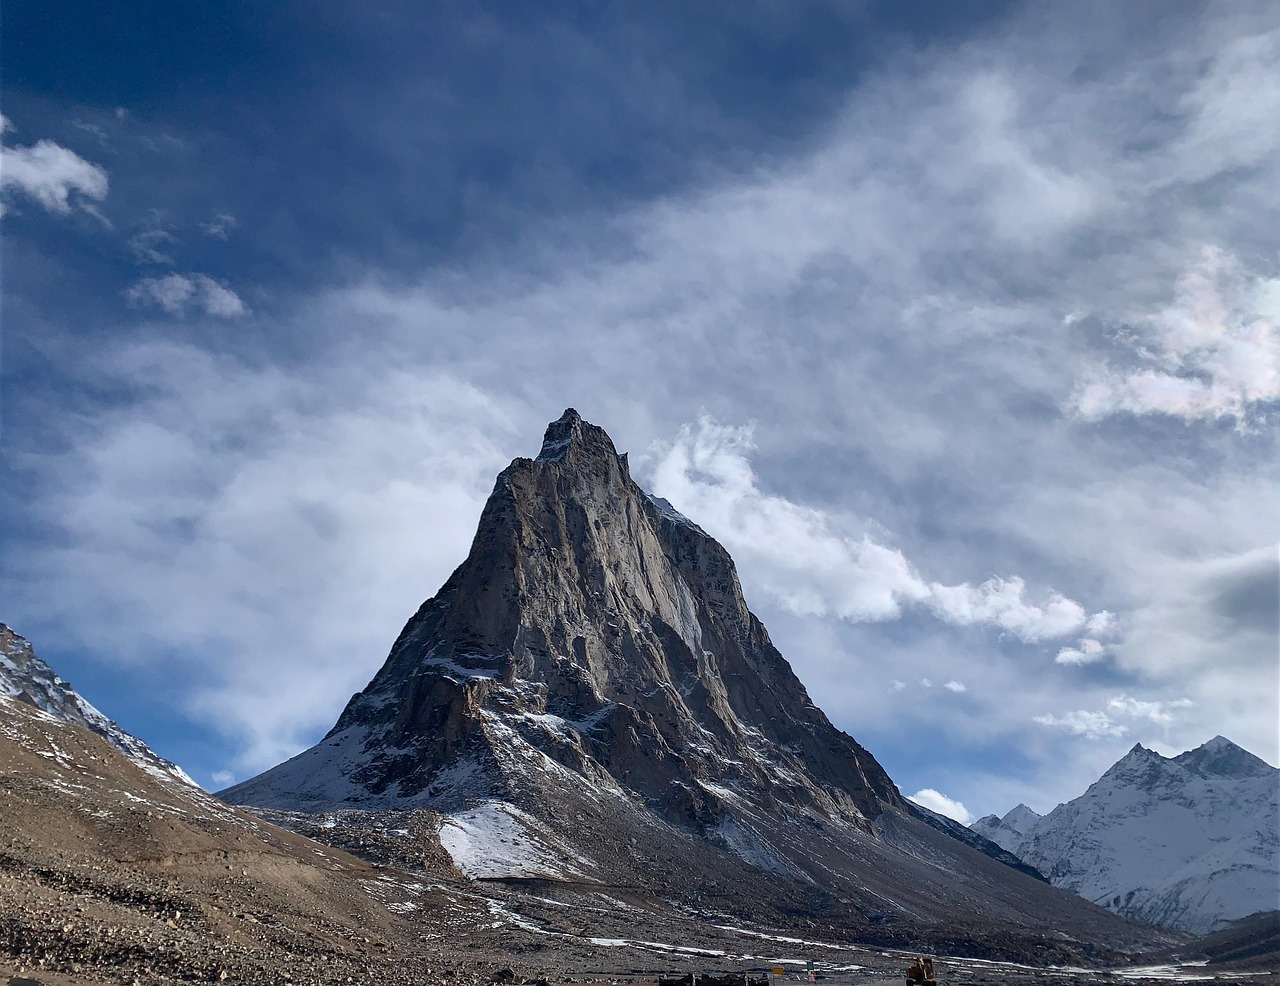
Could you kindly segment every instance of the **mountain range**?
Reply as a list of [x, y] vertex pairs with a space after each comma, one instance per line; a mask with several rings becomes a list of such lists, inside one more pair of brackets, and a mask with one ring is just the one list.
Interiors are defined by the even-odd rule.
[[1070, 890], [1128, 917], [1202, 934], [1256, 913], [1280, 909], [1280, 771], [1219, 735], [1197, 748], [1169, 759], [1137, 744], [1081, 796], [1042, 816], [1021, 804], [1001, 818], [991, 815], [975, 821], [971, 828], [1015, 854], [1044, 874], [1056, 886]]

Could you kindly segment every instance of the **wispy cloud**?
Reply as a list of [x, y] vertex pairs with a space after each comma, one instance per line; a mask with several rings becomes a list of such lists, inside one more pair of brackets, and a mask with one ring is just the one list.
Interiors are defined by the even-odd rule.
[[[39, 140], [35, 144], [23, 147], [0, 146], [0, 192], [18, 192], [32, 199], [48, 211], [67, 215], [78, 198], [100, 201], [106, 198], [109, 188], [108, 174], [105, 169], [84, 159], [72, 151], [50, 140]], [[10, 130], [12, 125], [7, 118], [0, 117], [0, 135]]]
[[228, 213], [219, 213], [211, 221], [200, 223], [200, 229], [205, 235], [219, 239], [227, 240], [230, 230], [235, 228], [238, 224], [235, 216]]
[[171, 315], [182, 316], [194, 311], [215, 317], [226, 318], [240, 317], [248, 313], [248, 309], [242, 300], [231, 288], [203, 274], [173, 274], [157, 277], [145, 278], [130, 286], [125, 293], [127, 299], [133, 304], [141, 306], [152, 305], [159, 307]]
[[128, 242], [128, 246], [134, 256], [136, 262], [140, 264], [171, 265], [175, 262], [172, 254], [161, 248], [168, 244], [179, 244], [179, 240], [170, 230], [158, 226], [144, 229], [133, 235]]
[[146, 641], [165, 640], [164, 673], [191, 676], [199, 683], [184, 695], [187, 712], [229, 739], [244, 769], [263, 769], [295, 753], [377, 669], [403, 622], [465, 556], [484, 497], [507, 457], [493, 443], [512, 428], [502, 402], [441, 373], [368, 374], [342, 366], [295, 375], [178, 345], [155, 343], [118, 349], [107, 368], [145, 396], [77, 431], [74, 449], [57, 458], [58, 478], [40, 512], [67, 532], [66, 545], [21, 558], [22, 579], [5, 585], [10, 605], [41, 609], [37, 586], [70, 580], [86, 589], [57, 603], [66, 627], [83, 629], [74, 647], [124, 665], [156, 659]]
[[1084, 418], [1097, 418], [1116, 413], [1166, 414], [1187, 420], [1225, 418], [1246, 422], [1251, 411], [1280, 400], [1280, 278], [1257, 275], [1245, 268], [1238, 258], [1221, 248], [1205, 247], [1199, 260], [1179, 276], [1173, 301], [1156, 313], [1135, 318], [1121, 339], [1130, 346], [1140, 367], [1132, 370], [1099, 370], [1091, 372], [1072, 395], [1071, 406]]
[[1109, 737], [1122, 737], [1129, 731], [1127, 726], [1116, 722], [1105, 713], [1097, 711], [1077, 710], [1060, 715], [1046, 714], [1033, 717], [1033, 721], [1047, 727], [1057, 728], [1093, 740]]

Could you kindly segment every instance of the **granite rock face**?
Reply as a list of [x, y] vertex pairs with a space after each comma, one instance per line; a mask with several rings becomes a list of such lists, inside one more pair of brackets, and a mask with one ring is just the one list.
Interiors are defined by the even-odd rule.
[[819, 711], [744, 600], [733, 562], [716, 540], [638, 488], [605, 432], [570, 411], [549, 427], [538, 459], [518, 459], [501, 474], [482, 516], [471, 556], [406, 626], [381, 673], [344, 711], [335, 732], [358, 725], [376, 729], [397, 749], [427, 741], [430, 749], [391, 764], [374, 785], [397, 782], [401, 797], [426, 788], [432, 765], [446, 762], [470, 744], [488, 745], [486, 711], [502, 716], [561, 764], [588, 777], [609, 778], [644, 797], [673, 821], [699, 829], [714, 827], [725, 808], [703, 782], [768, 791], [772, 800], [846, 818], [866, 828], [885, 806], [904, 807], [902, 797], [877, 762]]

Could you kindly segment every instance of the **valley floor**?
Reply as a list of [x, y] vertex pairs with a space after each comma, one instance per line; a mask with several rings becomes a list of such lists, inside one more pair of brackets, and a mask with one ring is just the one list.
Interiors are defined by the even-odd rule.
[[[269, 911], [255, 908], [251, 885], [218, 895], [219, 907], [166, 875], [100, 868], [96, 873], [16, 866], [11, 856], [0, 878], [0, 972], [51, 986], [218, 982], [252, 984], [478, 984], [545, 980], [550, 983], [627, 983], [650, 986], [661, 976], [734, 972], [760, 976], [780, 966], [787, 981], [806, 981], [806, 962], [813, 961], [817, 980], [833, 984], [900, 982], [913, 952], [850, 946], [833, 941], [723, 923], [712, 914], [681, 914], [627, 898], [626, 893], [425, 880], [401, 871], [371, 868], [358, 876], [370, 903], [387, 914], [387, 921], [358, 935], [343, 923], [306, 928], [306, 917], [276, 906]], [[1202, 964], [1145, 966], [1108, 970], [1049, 968], [942, 955], [938, 959], [941, 983], [1020, 983], [1087, 984], [1186, 981], [1251, 982], [1270, 974], [1263, 969], [1219, 971]]]

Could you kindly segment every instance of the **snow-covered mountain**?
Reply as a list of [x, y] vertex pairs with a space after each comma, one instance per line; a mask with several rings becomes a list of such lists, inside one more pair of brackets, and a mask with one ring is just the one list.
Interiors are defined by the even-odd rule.
[[828, 914], [857, 932], [895, 941], [925, 925], [944, 925], [963, 940], [1018, 937], [1036, 955], [1063, 948], [1067, 939], [1118, 942], [1146, 933], [1044, 882], [992, 843], [907, 801], [870, 752], [827, 720], [746, 604], [732, 560], [722, 546], [686, 517], [640, 489], [606, 433], [570, 410], [549, 426], [537, 459], [518, 458], [500, 474], [483, 511], [469, 557], [407, 623], [378, 674], [349, 703], [329, 735], [299, 756], [220, 794], [233, 803], [297, 812], [432, 810], [446, 814], [439, 837], [463, 872], [492, 879], [547, 879], [649, 888], [654, 894], [754, 913], [769, 906], [790, 916]]
[[1280, 909], [1280, 771], [1219, 735], [1196, 749], [1168, 759], [1138, 744], [1080, 796], [1040, 818], [1022, 805], [1001, 819], [988, 815], [971, 826], [1038, 869], [1056, 886], [1070, 890], [1125, 916], [1196, 933], [1207, 933], [1256, 912]]
[[1043, 816], [1021, 803], [1002, 817], [991, 814], [978, 819], [971, 824], [970, 828], [1001, 847], [1017, 855], [1017, 849], [1021, 844], [1026, 834]]
[[167, 779], [175, 779], [194, 786], [195, 782], [175, 764], [155, 754], [145, 743], [123, 730], [80, 695], [35, 654], [31, 643], [0, 622], [0, 694], [9, 696], [63, 721], [88, 729], [100, 736], [149, 772]]

